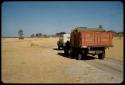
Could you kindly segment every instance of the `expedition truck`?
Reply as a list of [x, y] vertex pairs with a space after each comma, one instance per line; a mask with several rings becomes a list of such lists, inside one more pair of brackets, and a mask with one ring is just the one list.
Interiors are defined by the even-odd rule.
[[64, 53], [69, 55], [72, 57], [70, 58], [75, 58], [79, 60], [84, 59], [82, 58], [87, 57], [87, 54], [90, 54], [94, 56], [94, 55], [98, 55], [99, 60], [100, 59], [104, 59], [105, 57], [105, 49], [109, 47], [112, 47], [112, 42], [113, 36], [112, 32], [107, 32], [101, 28], [93, 28], [81, 27], [77, 27], [79, 28], [74, 28], [76, 29], [72, 30], [70, 38], [70, 41], [66, 43], [66, 45], [64, 49]]
[[63, 48], [62, 49], [64, 48], [67, 41], [70, 41], [70, 34], [66, 33], [68, 34], [64, 34], [60, 35], [59, 40], [60, 41], [57, 41], [58, 50], [59, 49]]

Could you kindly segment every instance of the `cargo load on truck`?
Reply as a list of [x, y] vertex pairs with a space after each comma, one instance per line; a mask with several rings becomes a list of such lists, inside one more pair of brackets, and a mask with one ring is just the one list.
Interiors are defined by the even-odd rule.
[[78, 28], [74, 28], [74, 29], [70, 31], [72, 32], [77, 30], [78, 32], [85, 31], [99, 31], [103, 32], [101, 31], [105, 32], [106, 31], [102, 28], [93, 28], [81, 27], [76, 27]]
[[83, 57], [84, 55], [84, 57], [88, 55], [86, 54], [91, 54], [90, 50], [91, 51], [93, 51], [92, 55], [98, 55], [99, 57], [99, 59], [104, 59], [105, 57], [105, 50], [107, 47], [111, 47], [112, 45], [112, 39], [113, 37], [112, 32], [108, 32], [101, 28], [91, 28], [83, 27], [79, 27], [74, 29], [71, 31], [70, 37], [71, 35], [70, 40], [70, 48], [68, 49], [64, 49], [64, 53], [69, 54], [72, 56], [78, 57], [76, 58], [78, 59], [82, 59]]

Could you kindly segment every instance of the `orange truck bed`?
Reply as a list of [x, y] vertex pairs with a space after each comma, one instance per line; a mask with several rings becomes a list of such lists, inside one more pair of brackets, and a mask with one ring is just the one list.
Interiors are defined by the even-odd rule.
[[91, 32], [87, 31], [84, 31], [80, 32], [72, 32], [71, 35], [70, 41], [71, 39], [70, 43], [71, 41], [71, 46], [78, 47], [94, 46], [98, 46], [96, 47], [101, 46], [105, 46], [103, 47], [108, 46], [112, 46], [112, 40], [113, 36], [112, 32], [106, 32], [96, 31], [98, 32], [94, 31], [89, 31]]

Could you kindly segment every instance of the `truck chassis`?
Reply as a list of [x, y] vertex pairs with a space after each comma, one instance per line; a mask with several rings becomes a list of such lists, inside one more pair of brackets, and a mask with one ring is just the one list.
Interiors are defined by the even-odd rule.
[[99, 60], [100, 59], [104, 59], [105, 57], [105, 51], [106, 47], [89, 47], [85, 48], [79, 47], [67, 47], [65, 46], [64, 50], [64, 54], [70, 56], [72, 58], [76, 58], [77, 60], [81, 60], [86, 57], [87, 57], [87, 54], [89, 54], [93, 56], [96, 55], [98, 55]]

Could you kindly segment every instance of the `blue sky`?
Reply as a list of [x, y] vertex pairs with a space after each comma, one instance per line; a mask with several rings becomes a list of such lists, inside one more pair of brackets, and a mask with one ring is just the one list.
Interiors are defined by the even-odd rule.
[[123, 3], [118, 1], [93, 1], [95, 2], [89, 1], [69, 1], [71, 2], [63, 1], [36, 1], [38, 2], [32, 1], [27, 2], [25, 1], [20, 2], [18, 1], [12, 1], [10, 2], [3, 2], [2, 5], [2, 36], [18, 36], [18, 31], [19, 29], [23, 29], [24, 33], [24, 36], [29, 36], [32, 34], [40, 33], [45, 34], [54, 34], [58, 32], [64, 31], [65, 32], [70, 32], [71, 29], [77, 27], [98, 27], [98, 25], [102, 25], [106, 30], [123, 31]]

